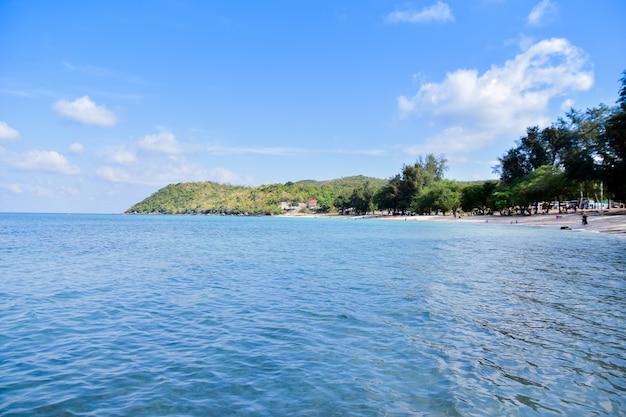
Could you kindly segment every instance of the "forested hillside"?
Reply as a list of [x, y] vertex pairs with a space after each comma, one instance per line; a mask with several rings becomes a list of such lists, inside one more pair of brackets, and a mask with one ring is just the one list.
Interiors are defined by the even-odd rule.
[[389, 181], [360, 175], [327, 181], [317, 181], [309, 180], [279, 184], [273, 184], [250, 187], [204, 182], [170, 184], [128, 209], [127, 213], [154, 214], [242, 214], [259, 215], [284, 213], [281, 203], [296, 207], [301, 203], [306, 203], [311, 200], [317, 200], [317, 212], [328, 212], [339, 206], [344, 206], [355, 195], [355, 190], [366, 189], [376, 192]]

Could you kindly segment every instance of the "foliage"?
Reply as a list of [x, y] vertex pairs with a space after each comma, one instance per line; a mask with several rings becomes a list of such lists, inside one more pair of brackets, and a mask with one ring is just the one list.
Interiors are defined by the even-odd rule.
[[379, 209], [384, 210], [396, 214], [406, 214], [412, 211], [415, 207], [414, 200], [421, 193], [423, 189], [430, 187], [437, 182], [442, 180], [447, 161], [443, 155], [437, 157], [430, 153], [426, 158], [419, 157], [413, 165], [403, 165], [401, 173], [391, 178], [387, 184], [381, 188], [379, 192], [374, 196], [374, 200]]
[[374, 206], [373, 201], [374, 191], [369, 181], [366, 181], [365, 183], [358, 187], [354, 189], [350, 197], [349, 202], [350, 206], [359, 214], [366, 214], [370, 211], [374, 211]]
[[549, 165], [543, 165], [511, 186], [512, 201], [513, 205], [526, 208], [532, 205], [538, 206], [539, 202], [546, 202], [561, 201], [575, 193], [575, 185], [560, 168]]
[[415, 197], [411, 206], [412, 213], [429, 214], [441, 212], [444, 215], [449, 212], [455, 213], [460, 206], [461, 198], [461, 184], [455, 181], [442, 179], [434, 182], [429, 187], [425, 188]]
[[478, 214], [486, 214], [494, 210], [494, 209], [499, 210], [503, 203], [501, 199], [497, 199], [494, 193], [499, 184], [495, 181], [484, 181], [486, 182], [469, 184], [462, 188], [460, 198], [460, 206], [463, 211]]
[[613, 155], [606, 156], [606, 165], [604, 174], [604, 178], [608, 189], [613, 190], [617, 198], [624, 200], [626, 197], [626, 180], [624, 179], [626, 171], [626, 71], [624, 71], [621, 81], [622, 85], [617, 102], [619, 106], [606, 123], [606, 132], [608, 148], [614, 150]]
[[[528, 128], [526, 134], [516, 142], [516, 146], [510, 149], [498, 159], [499, 163], [493, 170], [500, 174], [501, 186], [499, 192], [506, 188], [511, 196], [523, 201], [535, 198], [540, 189], [552, 189], [553, 195], [568, 191], [572, 193], [572, 188], [588, 195], [598, 194], [601, 186], [609, 197], [626, 200], [626, 186], [624, 182], [626, 137], [626, 70], [621, 80], [622, 85], [617, 102], [619, 106], [612, 108], [603, 104], [583, 112], [572, 109], [551, 126], [541, 130], [536, 126]], [[555, 169], [543, 168], [549, 166]]]
[[317, 211], [326, 212], [333, 210], [336, 202], [342, 200], [348, 201], [355, 190], [366, 185], [372, 194], [385, 184], [385, 180], [361, 176], [354, 176], [324, 182], [312, 181], [288, 182], [284, 184], [271, 184], [254, 187], [247, 187], [205, 182], [171, 184], [161, 189], [152, 195], [128, 209], [127, 212], [149, 214], [239, 214], [262, 215], [280, 214], [284, 211], [280, 206], [281, 202], [293, 207], [301, 203], [306, 203], [310, 200], [318, 200]]

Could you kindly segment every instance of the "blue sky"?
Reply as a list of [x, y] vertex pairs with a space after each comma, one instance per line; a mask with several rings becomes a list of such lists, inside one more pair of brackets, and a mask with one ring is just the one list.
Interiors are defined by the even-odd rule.
[[626, 3], [622, 0], [537, 0], [293, 1], [86, 1], [0, 0], [0, 211], [85, 212], [121, 212], [169, 183], [207, 180], [233, 184], [254, 185], [310, 179], [325, 180], [360, 174], [387, 179], [426, 153], [445, 154], [449, 168], [445, 177], [460, 180], [492, 179], [495, 162], [530, 126], [550, 124], [572, 107], [579, 110], [615, 102], [626, 63]]

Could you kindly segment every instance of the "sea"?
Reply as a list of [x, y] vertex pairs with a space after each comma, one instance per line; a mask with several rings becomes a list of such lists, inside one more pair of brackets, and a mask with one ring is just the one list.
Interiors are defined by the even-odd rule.
[[0, 213], [0, 416], [586, 416], [625, 416], [626, 408], [626, 238], [590, 232], [511, 224], [412, 221], [348, 218], [316, 218]]

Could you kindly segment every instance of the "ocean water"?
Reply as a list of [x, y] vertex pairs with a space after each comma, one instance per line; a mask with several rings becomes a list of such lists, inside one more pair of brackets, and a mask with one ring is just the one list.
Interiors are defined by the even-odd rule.
[[5, 214], [0, 214], [0, 416], [618, 416], [626, 414], [626, 238], [529, 226], [341, 219], [157, 216]]

